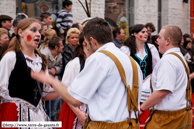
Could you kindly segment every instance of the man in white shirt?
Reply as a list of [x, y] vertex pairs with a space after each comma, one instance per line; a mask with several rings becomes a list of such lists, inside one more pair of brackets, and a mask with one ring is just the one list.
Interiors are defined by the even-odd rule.
[[[185, 91], [189, 84], [187, 73], [185, 68], [183, 64], [179, 58], [172, 54], [172, 52], [178, 54], [182, 59], [186, 66], [186, 61], [181, 53], [179, 48], [182, 38], [182, 33], [180, 28], [176, 26], [172, 25], [167, 25], [169, 26], [164, 26], [161, 30], [159, 34], [159, 38], [157, 39], [159, 46], [159, 51], [164, 55], [161, 59], [156, 65], [152, 73], [152, 84], [153, 92], [149, 98], [141, 105], [140, 110], [140, 115], [146, 110], [154, 106], [154, 111], [152, 116], [150, 120], [147, 124], [146, 129], [155, 128], [163, 129], [167, 129], [172, 128], [176, 129], [186, 127], [183, 129], [191, 128], [192, 124], [192, 111], [188, 102], [191, 97], [190, 95], [190, 91]], [[185, 96], [188, 95], [188, 98]]]
[[[52, 85], [64, 100], [73, 105], [78, 106], [84, 103], [88, 105], [88, 109], [89, 115], [92, 121], [101, 122], [109, 122], [107, 123], [126, 121], [130, 127], [128, 119], [136, 119], [135, 112], [133, 111], [129, 115], [127, 100], [127, 91], [123, 82], [116, 66], [113, 60], [109, 57], [98, 51], [102, 50], [106, 50], [110, 52], [115, 55], [123, 66], [126, 77], [127, 84], [132, 90], [133, 78], [133, 71], [129, 57], [118, 49], [114, 44], [110, 26], [104, 19], [98, 18], [92, 18], [86, 25], [83, 30], [86, 47], [86, 51], [87, 50], [93, 53], [87, 59], [85, 63], [84, 69], [76, 77], [69, 88], [64, 87], [59, 81], [55, 80], [50, 76], [46, 76], [42, 73], [36, 73], [32, 72], [32, 77], [39, 80], [39, 81], [48, 83]], [[138, 95], [138, 108], [139, 106], [140, 97], [142, 82], [142, 74], [138, 64], [136, 62], [138, 73], [139, 92]], [[102, 129], [104, 128], [99, 126], [98, 129]], [[136, 122], [138, 123], [138, 119]]]

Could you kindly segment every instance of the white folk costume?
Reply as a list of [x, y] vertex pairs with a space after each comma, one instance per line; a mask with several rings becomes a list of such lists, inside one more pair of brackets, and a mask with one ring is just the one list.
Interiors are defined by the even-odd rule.
[[36, 55], [36, 59], [33, 59], [25, 55], [20, 51], [18, 52], [11, 51], [7, 53], [6, 53], [4, 57], [2, 59], [0, 63], [0, 95], [1, 99], [0, 110], [0, 121], [48, 121], [49, 119], [44, 110], [43, 107], [41, 98], [47, 94], [47, 92], [49, 92], [51, 88], [50, 86], [43, 85], [32, 79], [30, 75], [31, 69], [36, 72], [38, 72], [43, 69], [41, 57], [37, 54]]
[[[120, 49], [120, 50], [128, 55], [133, 57], [137, 62], [141, 68], [143, 75], [143, 79], [146, 79], [143, 81], [146, 81], [151, 75], [153, 69], [157, 63], [160, 59], [158, 51], [154, 45], [147, 43], [145, 43], [144, 46], [145, 48], [143, 53], [142, 53], [138, 51], [135, 53], [131, 53], [129, 47], [125, 46], [122, 46]], [[142, 95], [144, 96], [141, 96], [141, 100], [139, 101], [144, 102], [146, 101], [145, 96], [148, 96], [149, 98], [150, 94], [149, 85], [147, 86], [146, 84], [146, 87], [142, 87]]]
[[[82, 123], [81, 125], [78, 121], [78, 118], [76, 117], [74, 113], [71, 109], [67, 104], [64, 100], [64, 102], [62, 106], [58, 121], [62, 121], [62, 129], [82, 129]], [[75, 78], [80, 72], [82, 68], [81, 67], [80, 61], [79, 57], [75, 57], [74, 59], [69, 62], [68, 63], [65, 68], [65, 69], [61, 83], [66, 86], [69, 87], [71, 86], [71, 84]], [[80, 111], [81, 111], [85, 113], [87, 113], [86, 105], [84, 104], [79, 107]]]
[[[142, 54], [140, 51], [138, 51], [135, 53], [131, 53], [130, 48], [126, 46], [122, 46], [120, 49], [120, 50], [128, 55], [133, 57], [133, 58], [139, 65], [142, 71], [143, 75], [143, 80], [144, 78], [142, 89], [141, 97], [140, 102], [145, 102], [147, 98], [151, 95], [150, 84], [150, 80], [149, 82], [152, 72], [153, 68], [155, 67], [157, 63], [160, 59], [158, 51], [154, 45], [148, 43], [144, 43], [144, 50]], [[141, 115], [140, 120], [141, 122], [140, 127], [142, 128], [144, 127], [146, 123], [145, 122], [149, 117], [150, 113], [149, 108], [148, 111], [147, 109], [143, 115]]]
[[[118, 122], [130, 119], [129, 118], [129, 113], [127, 103], [127, 92], [124, 84], [118, 71], [117, 67], [112, 59], [99, 51], [101, 50], [105, 50], [109, 51], [115, 55], [121, 63], [124, 69], [126, 77], [127, 83], [132, 90], [132, 85], [133, 71], [129, 57], [118, 49], [114, 44], [115, 43], [110, 42], [110, 43], [105, 44], [89, 57], [86, 60], [84, 68], [80, 73], [74, 80], [72, 84], [68, 89], [69, 94], [76, 99], [88, 105], [89, 115], [92, 121], [107, 122], [109, 123], [114, 122]], [[140, 99], [141, 88], [142, 84], [142, 74], [140, 69], [138, 66], [139, 94], [138, 93]], [[131, 114], [131, 120], [136, 118], [134, 110]]]
[[[147, 129], [152, 128], [170, 129], [171, 128], [182, 128], [187, 129], [191, 128], [192, 122], [192, 110], [185, 109], [188, 107], [187, 102], [190, 93], [190, 91], [186, 91], [187, 88], [189, 90], [190, 87], [187, 85], [191, 84], [188, 82], [189, 78], [186, 71], [188, 69], [183, 66], [187, 64], [183, 56], [180, 51], [180, 48], [173, 48], [166, 51], [161, 59], [157, 64], [154, 69], [152, 73], [152, 85], [153, 91], [167, 90], [171, 92], [160, 102], [154, 106], [154, 110], [152, 118], [150, 122], [149, 121], [146, 127]], [[171, 54], [172, 52], [178, 54], [183, 61], [183, 64], [180, 59], [174, 55]]]

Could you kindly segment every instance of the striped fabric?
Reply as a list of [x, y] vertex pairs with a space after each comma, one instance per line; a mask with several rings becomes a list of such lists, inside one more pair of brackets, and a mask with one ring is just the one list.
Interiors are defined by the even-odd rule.
[[59, 30], [61, 32], [68, 28], [70, 28], [73, 24], [73, 19], [72, 12], [68, 12], [64, 10], [60, 10], [58, 13], [58, 16], [56, 20], [56, 26]]

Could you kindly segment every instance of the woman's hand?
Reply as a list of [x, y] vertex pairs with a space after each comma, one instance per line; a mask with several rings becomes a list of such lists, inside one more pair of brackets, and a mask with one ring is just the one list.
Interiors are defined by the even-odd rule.
[[78, 119], [78, 121], [80, 124], [84, 124], [83, 123], [85, 119], [86, 117], [87, 119], [87, 114], [84, 113], [80, 111], [81, 112], [77, 115]]

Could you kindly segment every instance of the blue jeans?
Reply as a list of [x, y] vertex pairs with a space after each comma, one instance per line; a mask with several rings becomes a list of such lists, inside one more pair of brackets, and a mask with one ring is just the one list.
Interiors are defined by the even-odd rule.
[[46, 101], [46, 102], [45, 106], [47, 115], [51, 118], [51, 121], [54, 121], [56, 111], [58, 103], [60, 98], [58, 98], [54, 100]]

